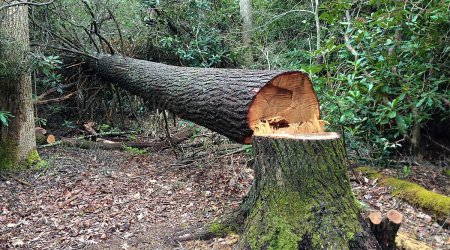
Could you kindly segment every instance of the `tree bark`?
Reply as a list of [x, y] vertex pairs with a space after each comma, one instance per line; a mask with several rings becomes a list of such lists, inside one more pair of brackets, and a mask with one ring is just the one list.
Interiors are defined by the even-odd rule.
[[[29, 70], [28, 53], [29, 55], [29, 40], [28, 9], [27, 5], [14, 5], [16, 6], [6, 8], [0, 11], [0, 110], [10, 112], [13, 116], [10, 121], [8, 126], [1, 126], [0, 143], [0, 167], [10, 167], [26, 159], [35, 150], [36, 144], [34, 125], [31, 76]], [[0, 0], [0, 5], [6, 4], [6, 1]]]
[[255, 157], [255, 177], [253, 185], [246, 200], [241, 207], [241, 211], [246, 211], [245, 228], [239, 244], [239, 249], [378, 249], [378, 244], [361, 216], [350, 186], [345, 160], [344, 146], [340, 137], [334, 133], [310, 135], [281, 135], [255, 136], [253, 142]]
[[98, 59], [88, 59], [88, 66], [96, 71], [99, 77], [114, 82], [119, 86], [133, 93], [152, 101], [153, 108], [166, 109], [181, 117], [206, 127], [240, 143], [251, 143], [251, 138], [254, 126], [262, 119], [280, 116], [290, 123], [296, 123], [308, 121], [319, 117], [319, 105], [310, 80], [306, 74], [296, 71], [266, 71], [231, 69], [201, 68], [179, 67], [118, 56], [99, 56]]
[[243, 31], [242, 36], [243, 42], [245, 49], [244, 57], [246, 66], [249, 66], [253, 64], [253, 56], [251, 47], [252, 39], [252, 31], [253, 27], [252, 20], [252, 1], [250, 0], [241, 0], [239, 1], [240, 9], [240, 13], [243, 20]]

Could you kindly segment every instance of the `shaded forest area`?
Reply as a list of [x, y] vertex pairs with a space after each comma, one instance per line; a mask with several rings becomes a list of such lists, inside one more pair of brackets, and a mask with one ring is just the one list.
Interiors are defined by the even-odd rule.
[[189, 0], [183, 1], [137, 0], [69, 0], [29, 1], [0, 0], [0, 249], [428, 249], [448, 249], [450, 245], [450, 90], [450, 27], [450, 1], [336, 1]]

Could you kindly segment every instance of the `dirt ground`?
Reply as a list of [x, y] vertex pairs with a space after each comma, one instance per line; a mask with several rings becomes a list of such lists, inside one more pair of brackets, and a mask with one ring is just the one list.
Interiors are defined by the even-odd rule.
[[[238, 238], [236, 234], [223, 239], [218, 238], [207, 241], [198, 241], [175, 243], [169, 240], [179, 230], [205, 225], [238, 207], [252, 182], [251, 155], [240, 146], [227, 143], [226, 147], [215, 145], [212, 140], [197, 140], [185, 142], [175, 157], [173, 149], [141, 154], [139, 152], [93, 149], [89, 150], [58, 146], [40, 150], [40, 154], [48, 163], [42, 168], [18, 173], [1, 173], [0, 178], [0, 249], [204, 249], [232, 249]], [[426, 213], [391, 196], [388, 189], [370, 181], [365, 183], [352, 182], [355, 196], [367, 207], [367, 211], [380, 210], [384, 213], [391, 209], [396, 209], [405, 215], [401, 231], [427, 244], [433, 249], [450, 249], [449, 230]], [[407, 177], [427, 187], [449, 195], [450, 178], [442, 174], [442, 167], [425, 164], [414, 167]], [[390, 175], [400, 174], [391, 170]]]

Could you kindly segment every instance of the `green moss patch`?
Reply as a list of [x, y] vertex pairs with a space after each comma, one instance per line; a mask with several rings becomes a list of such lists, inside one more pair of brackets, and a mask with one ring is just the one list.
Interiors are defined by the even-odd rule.
[[[322, 207], [316, 206], [322, 202], [317, 202], [314, 198], [308, 199], [302, 194], [295, 192], [288, 192], [284, 193], [278, 192], [276, 196], [267, 196], [264, 200], [258, 199], [255, 204], [251, 214], [249, 216], [250, 220], [244, 236], [243, 236], [251, 249], [298, 249], [300, 243], [307, 249], [321, 249], [331, 243], [324, 241], [325, 238], [332, 239], [334, 246], [338, 249], [347, 249], [349, 244], [355, 240], [355, 232], [361, 232], [362, 228], [355, 213], [343, 213], [330, 207], [326, 208], [326, 214], [321, 214]], [[338, 227], [343, 234], [339, 238], [327, 237], [331, 234], [336, 233]], [[353, 204], [342, 204], [342, 210], [349, 212]], [[340, 213], [341, 216], [334, 217], [328, 215]], [[334, 199], [330, 195], [320, 199]], [[349, 202], [355, 202], [352, 200], [345, 200]], [[263, 225], [260, 221], [264, 221]], [[320, 223], [315, 223], [320, 220]]]
[[16, 162], [15, 147], [6, 141], [2, 141], [0, 144], [0, 170], [17, 169], [24, 169], [32, 167], [41, 168], [46, 166], [47, 162], [41, 159], [37, 150], [32, 150], [28, 155], [25, 160], [20, 162]]
[[408, 181], [390, 177], [386, 177], [375, 169], [367, 167], [361, 167], [354, 170], [359, 171], [366, 175], [372, 179], [377, 178], [381, 180], [379, 181], [382, 185], [389, 186], [393, 188], [392, 194], [397, 197], [402, 199], [414, 205], [433, 213], [435, 217], [446, 217], [450, 215], [450, 197], [440, 194], [432, 192], [417, 184]]
[[226, 226], [219, 222], [213, 222], [209, 227], [208, 231], [215, 236], [224, 236], [228, 234], [233, 233], [233, 230], [229, 227]]
[[0, 140], [0, 170], [9, 169], [13, 168], [14, 166], [13, 157], [14, 159], [14, 152], [12, 151], [13, 147], [11, 143], [10, 142], [6, 140], [2, 140], [1, 142]]
[[440, 217], [446, 217], [450, 215], [450, 197], [429, 191], [421, 186], [417, 184], [407, 181], [394, 178], [385, 178], [380, 182], [386, 185], [390, 186], [394, 188], [393, 195], [406, 200], [412, 204], [420, 207], [429, 211], [433, 212], [435, 216]]

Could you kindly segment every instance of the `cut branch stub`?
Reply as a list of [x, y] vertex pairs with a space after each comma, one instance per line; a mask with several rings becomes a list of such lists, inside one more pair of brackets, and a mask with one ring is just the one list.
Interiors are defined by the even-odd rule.
[[380, 245], [383, 250], [388, 250], [395, 249], [395, 239], [400, 226], [403, 219], [403, 215], [395, 210], [391, 210], [387, 212], [387, 213], [385, 218], [382, 218], [381, 212], [374, 212], [370, 213], [368, 217], [370, 225], [371, 230], [375, 236]]
[[[149, 101], [154, 108], [166, 109], [183, 118], [197, 123], [240, 143], [251, 143], [253, 133], [266, 121], [278, 118], [284, 121], [283, 128], [285, 132], [293, 131], [293, 127], [308, 123], [312, 124], [315, 119], [319, 125], [319, 103], [308, 76], [304, 73], [297, 71], [277, 71], [255, 70], [180, 67], [123, 57], [102, 55], [96, 59], [88, 58], [88, 64], [90, 68], [95, 70], [101, 78], [114, 82], [119, 86]], [[302, 131], [309, 131], [303, 126]]]

